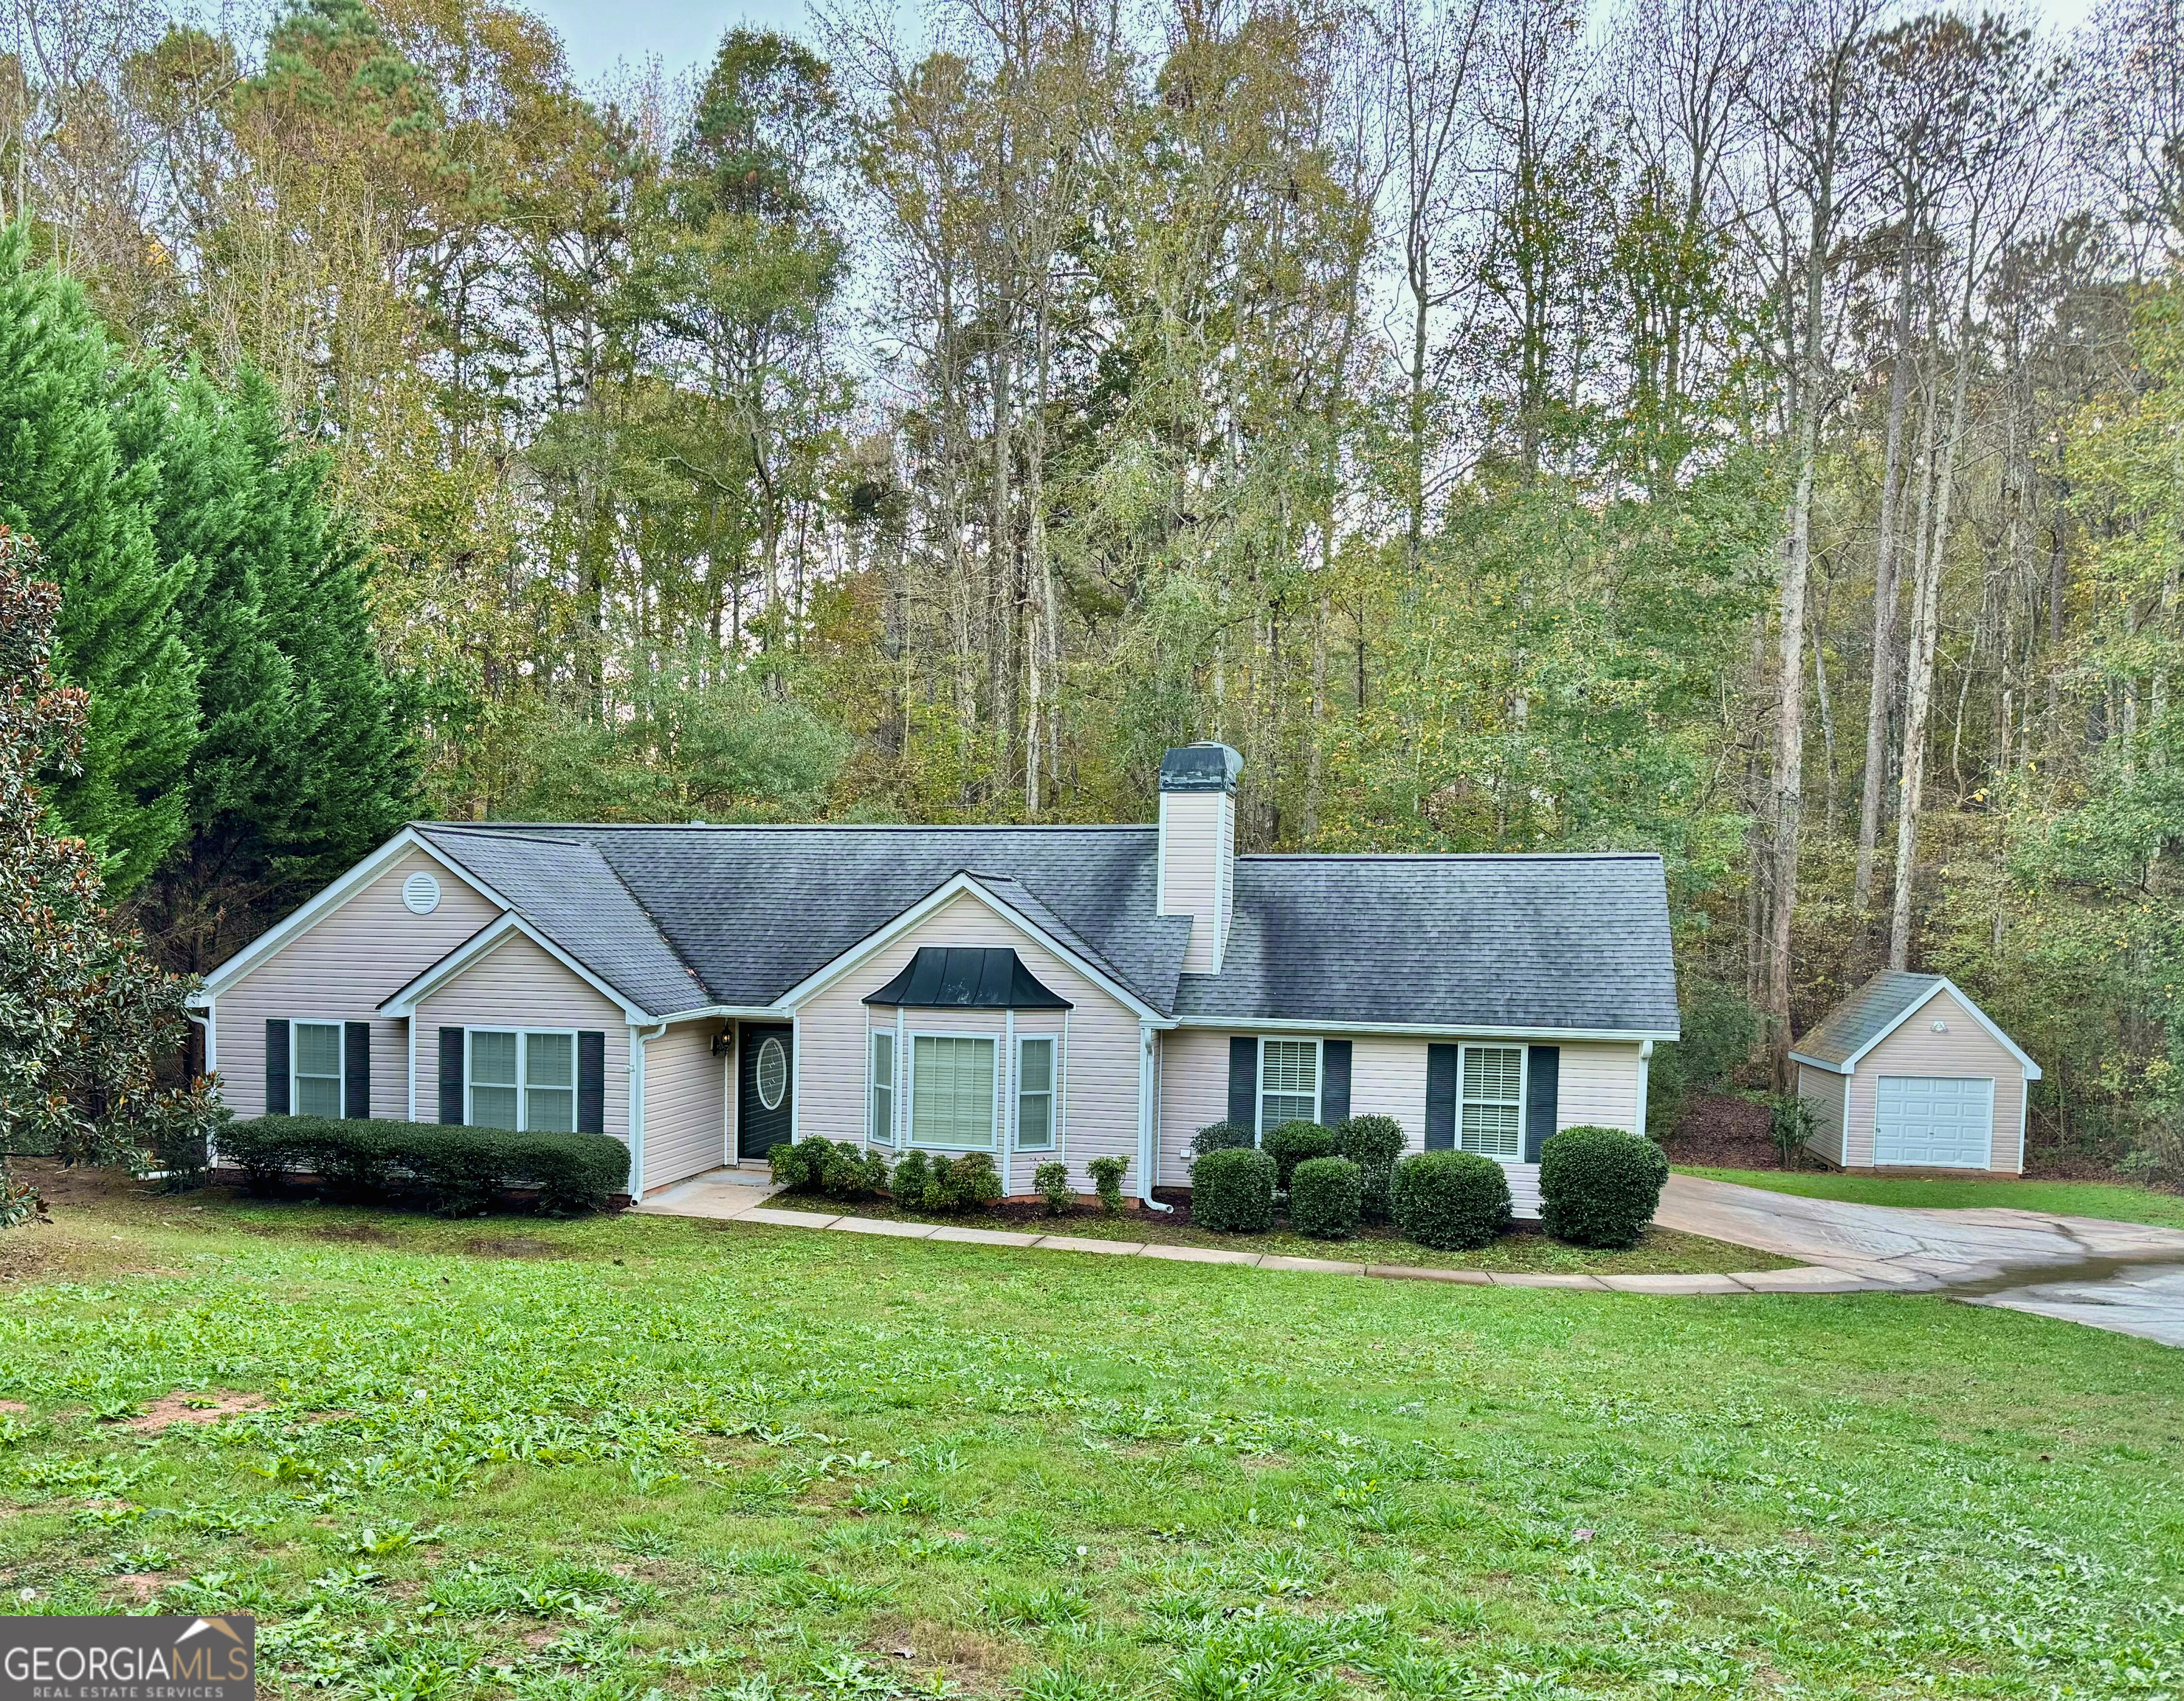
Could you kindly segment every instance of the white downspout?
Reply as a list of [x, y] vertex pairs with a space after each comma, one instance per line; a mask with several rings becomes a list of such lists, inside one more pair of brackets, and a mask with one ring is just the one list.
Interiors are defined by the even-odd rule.
[[1156, 1175], [1156, 1153], [1158, 1117], [1156, 1030], [1150, 1021], [1140, 1019], [1140, 1045], [1139, 1120], [1138, 1149], [1138, 1196], [1143, 1207], [1162, 1213], [1170, 1213], [1173, 1207], [1153, 1199], [1152, 1194]]
[[629, 1025], [628, 1142], [631, 1156], [632, 1179], [631, 1196], [633, 1203], [642, 1200], [644, 1189], [645, 1046], [649, 1040], [664, 1035], [669, 1024], [663, 1021], [648, 1030], [634, 1022]]
[[1654, 1041], [1648, 1040], [1641, 1042], [1638, 1051], [1639, 1063], [1635, 1132], [1641, 1137], [1646, 1135], [1647, 1107], [1650, 1074], [1650, 1061], [1653, 1052]]

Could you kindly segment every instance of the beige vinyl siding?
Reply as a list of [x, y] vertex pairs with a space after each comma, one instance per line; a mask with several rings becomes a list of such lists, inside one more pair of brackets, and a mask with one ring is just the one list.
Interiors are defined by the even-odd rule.
[[1228, 903], [1228, 873], [1222, 852], [1231, 825], [1233, 802], [1225, 792], [1162, 793], [1161, 799], [1162, 867], [1161, 913], [1192, 916], [1194, 921], [1183, 964], [1184, 973], [1204, 973], [1215, 972], [1215, 936]]
[[[371, 1022], [371, 1110], [375, 1118], [401, 1120], [409, 1117], [407, 1023], [379, 1017], [376, 1006], [494, 918], [500, 911], [442, 862], [421, 850], [411, 850], [366, 885], [218, 995], [214, 1003], [216, 1059], [222, 1100], [241, 1118], [265, 1113], [265, 1023], [269, 1018]], [[441, 902], [427, 917], [411, 913], [401, 899], [403, 883], [420, 871], [431, 873], [441, 885]], [[429, 1121], [434, 1113], [432, 1097], [421, 1096], [419, 1115]]]
[[[1133, 1163], [1124, 1191], [1134, 1192], [1138, 1125], [1138, 1019], [1134, 1012], [981, 901], [967, 894], [957, 897], [811, 998], [797, 1011], [796, 1127], [799, 1138], [816, 1135], [865, 1142], [868, 1035], [878, 1017], [861, 999], [894, 978], [921, 945], [1012, 947], [1034, 977], [1072, 1004], [1063, 1053], [1062, 1152], [1012, 1157], [1004, 1182], [1011, 1193], [1028, 1192], [1035, 1165], [1061, 1155], [1080, 1191], [1093, 1190], [1085, 1164], [1095, 1156], [1123, 1156]], [[915, 1031], [1002, 1032], [1005, 1012], [910, 1011], [906, 1026]], [[1054, 1031], [1046, 1012], [1019, 1012], [1019, 1031]]]
[[627, 1141], [628, 1029], [624, 1012], [525, 936], [512, 934], [420, 1004], [415, 1023], [418, 1112], [421, 1120], [437, 1119], [438, 1087], [438, 1029], [444, 1027], [601, 1030], [604, 1033], [604, 1132]]
[[722, 1024], [714, 1019], [675, 1024], [645, 1045], [644, 1188], [649, 1191], [719, 1167], [725, 1150], [724, 1060], [711, 1054], [711, 1042]]
[[1800, 1063], [1797, 1079], [1798, 1094], [1813, 1113], [1815, 1129], [1808, 1144], [1811, 1149], [1830, 1163], [1840, 1164], [1843, 1162], [1844, 1131], [1847, 1077]]
[[1230, 1037], [1228, 1034], [1195, 1029], [1178, 1029], [1160, 1035], [1159, 1185], [1188, 1186], [1191, 1141], [1199, 1129], [1227, 1118]]
[[[1845, 1167], [1873, 1166], [1876, 1084], [1880, 1075], [1994, 1079], [1992, 1168], [2013, 1174], [2022, 1171], [2021, 1127], [2025, 1089], [2021, 1062], [2003, 1046], [1946, 989], [1936, 994], [1891, 1035], [1859, 1058], [1849, 1083]], [[1930, 1023], [1938, 1019], [1947, 1023], [1947, 1033], [1934, 1034]]]
[[1636, 1042], [1560, 1041], [1557, 1129], [1576, 1126], [1601, 1126], [1635, 1131], [1641, 1059]]
[[1424, 1150], [1428, 1043], [1422, 1040], [1361, 1037], [1352, 1042], [1351, 1113], [1385, 1115], [1396, 1118], [1403, 1126], [1407, 1150]]

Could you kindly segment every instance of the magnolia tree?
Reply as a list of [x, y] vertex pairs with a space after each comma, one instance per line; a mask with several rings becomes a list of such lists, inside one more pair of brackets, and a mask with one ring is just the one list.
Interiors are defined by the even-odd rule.
[[[46, 1150], [70, 1163], [119, 1163], [186, 1178], [203, 1173], [205, 1135], [219, 1110], [203, 1079], [177, 1090], [157, 1080], [156, 1060], [178, 1052], [187, 1026], [184, 1001], [192, 984], [155, 966], [135, 930], [118, 926], [105, 909], [98, 853], [84, 840], [57, 833], [40, 792], [39, 775], [67, 774], [78, 767], [88, 705], [85, 693], [56, 681], [50, 664], [61, 593], [55, 585], [29, 577], [30, 544], [0, 529], [0, 1151]], [[0, 1226], [25, 1220], [40, 1209], [35, 1194], [11, 1177], [0, 1177]]]

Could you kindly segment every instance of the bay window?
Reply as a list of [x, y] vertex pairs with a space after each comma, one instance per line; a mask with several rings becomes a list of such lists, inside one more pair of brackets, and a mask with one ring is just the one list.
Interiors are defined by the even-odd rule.
[[991, 1036], [921, 1034], [911, 1035], [911, 1114], [910, 1145], [928, 1148], [994, 1151], [996, 1142], [997, 1099], [995, 1072], [997, 1041]]

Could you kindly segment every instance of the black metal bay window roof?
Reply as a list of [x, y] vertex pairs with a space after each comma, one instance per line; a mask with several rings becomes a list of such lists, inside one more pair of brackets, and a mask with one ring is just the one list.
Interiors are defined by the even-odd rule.
[[1069, 1009], [1072, 1005], [1043, 984], [1022, 962], [1012, 948], [919, 947], [911, 962], [886, 985], [865, 997], [866, 1005], [924, 1008]]

